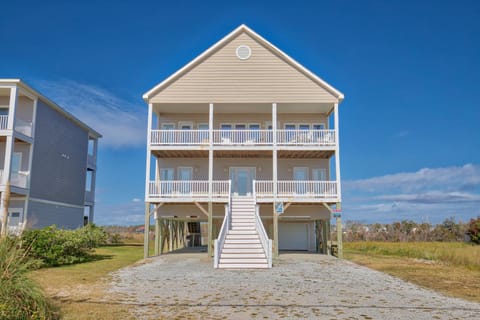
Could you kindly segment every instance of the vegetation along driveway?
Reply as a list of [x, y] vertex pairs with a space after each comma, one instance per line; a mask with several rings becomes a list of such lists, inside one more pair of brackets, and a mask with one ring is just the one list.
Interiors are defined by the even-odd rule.
[[444, 296], [379, 272], [346, 261], [323, 255], [294, 253], [282, 254], [271, 270], [215, 270], [205, 253], [173, 253], [149, 259], [144, 263], [122, 269], [114, 273], [108, 299], [116, 298], [118, 303], [128, 305], [136, 318], [143, 319], [173, 318], [214, 319], [286, 318], [357, 319], [480, 319], [480, 304]]

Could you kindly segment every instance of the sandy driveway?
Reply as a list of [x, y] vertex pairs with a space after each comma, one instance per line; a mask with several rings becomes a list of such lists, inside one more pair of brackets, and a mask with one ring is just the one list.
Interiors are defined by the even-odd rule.
[[130, 304], [136, 318], [143, 319], [179, 318], [208, 319], [289, 319], [293, 318], [328, 319], [480, 319], [480, 304], [447, 297], [373, 270], [342, 260], [327, 256], [311, 254], [282, 254], [277, 262], [275, 267], [269, 270], [215, 270], [205, 253], [166, 254], [156, 258], [148, 259], [146, 263], [123, 269], [114, 274], [110, 292], [121, 303]]

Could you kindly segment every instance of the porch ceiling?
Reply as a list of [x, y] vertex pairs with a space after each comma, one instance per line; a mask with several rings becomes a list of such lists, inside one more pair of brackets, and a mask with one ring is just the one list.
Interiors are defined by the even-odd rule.
[[[258, 103], [223, 103], [215, 104], [214, 102], [214, 114], [243, 113], [271, 113], [272, 109], [272, 104]], [[277, 113], [282, 114], [297, 113], [314, 113], [329, 114], [333, 109], [333, 104], [329, 103], [285, 103], [277, 104]], [[159, 104], [153, 104], [153, 111], [156, 113], [203, 113], [208, 114], [209, 110], [209, 104], [201, 103], [179, 103]]]
[[[279, 150], [277, 154], [279, 159], [328, 159], [334, 155], [334, 151], [330, 150]], [[272, 158], [272, 150], [214, 150], [214, 158]], [[208, 158], [208, 150], [152, 150], [153, 155], [160, 158]]]

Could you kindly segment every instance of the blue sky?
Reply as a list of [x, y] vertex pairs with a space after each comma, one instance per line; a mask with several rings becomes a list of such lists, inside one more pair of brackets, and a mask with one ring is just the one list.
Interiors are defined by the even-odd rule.
[[254, 1], [175, 1], [85, 1], [10, 1], [2, 4], [0, 15], [0, 78], [21, 78], [102, 133], [98, 168], [96, 221], [101, 224], [125, 224], [142, 223], [145, 172], [146, 106], [141, 98], [142, 94], [187, 63], [243, 22], [345, 94], [345, 101], [340, 105], [341, 137], [341, 158], [344, 200], [344, 219], [371, 222], [386, 222], [402, 219], [437, 222], [451, 216], [464, 220], [480, 215], [480, 1], [306, 1], [284, 4]]

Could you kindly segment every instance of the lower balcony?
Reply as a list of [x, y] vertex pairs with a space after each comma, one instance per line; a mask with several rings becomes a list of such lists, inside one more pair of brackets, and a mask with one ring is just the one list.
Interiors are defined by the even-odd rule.
[[[252, 195], [256, 198], [257, 202], [272, 202], [276, 201], [287, 202], [339, 202], [339, 196], [336, 181], [277, 181], [276, 187], [277, 191], [277, 196], [274, 200], [274, 182], [270, 180], [258, 181], [253, 180], [250, 184], [245, 178], [245, 181], [234, 181], [233, 183], [229, 180], [217, 181], [213, 181], [212, 186], [212, 200], [216, 202], [227, 202], [231, 193], [242, 195]], [[158, 201], [162, 202], [166, 201], [171, 202], [205, 202], [209, 201], [209, 184], [208, 180], [192, 180], [186, 181], [175, 180], [171, 181], [150, 181], [147, 199], [152, 202]]]
[[[26, 189], [28, 185], [29, 173], [30, 172], [26, 172], [21, 171], [17, 172], [11, 172], [10, 177], [10, 186], [15, 187]], [[3, 178], [4, 171], [0, 169], [0, 182], [1, 180], [2, 182]]]

